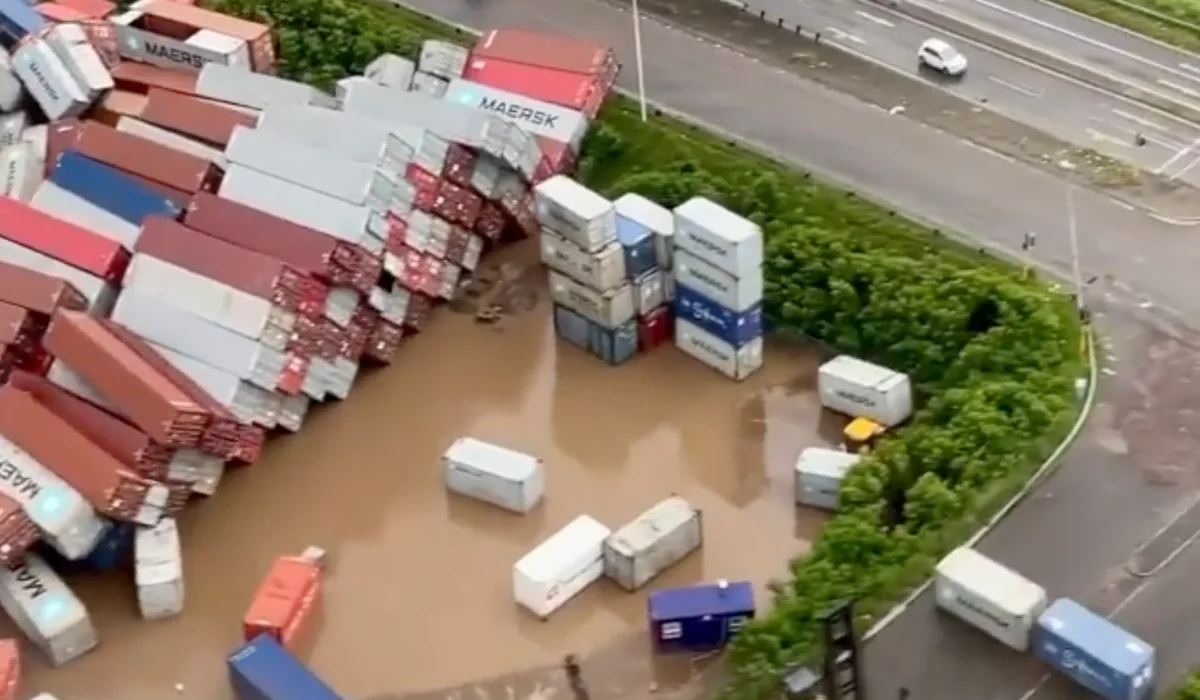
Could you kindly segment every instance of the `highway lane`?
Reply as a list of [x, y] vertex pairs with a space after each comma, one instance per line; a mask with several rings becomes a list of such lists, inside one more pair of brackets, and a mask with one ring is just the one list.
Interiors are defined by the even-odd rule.
[[[1024, 231], [1039, 232], [1036, 261], [1062, 271], [1070, 268], [1063, 183], [1047, 173], [995, 156], [909, 120], [846, 97], [647, 19], [642, 24], [648, 94], [654, 99], [746, 139], [940, 225], [967, 232], [1009, 252], [1019, 246]], [[1094, 424], [1053, 479], [985, 541], [984, 550], [1047, 585], [1055, 595], [1072, 594], [1090, 602], [1107, 591], [1109, 572], [1120, 567], [1136, 544], [1152, 535], [1178, 503], [1190, 498], [1191, 487], [1146, 479], [1145, 469], [1157, 462], [1152, 449], [1173, 440], [1176, 431], [1144, 441], [1128, 426], [1133, 415], [1154, 426], [1164, 419], [1141, 392], [1158, 393], [1161, 387], [1139, 375], [1139, 369], [1162, 363], [1162, 337], [1134, 320], [1119, 287], [1194, 317], [1200, 314], [1200, 295], [1194, 294], [1197, 257], [1191, 230], [1164, 224], [1095, 192], [1080, 190], [1076, 199], [1080, 245], [1086, 275], [1115, 275], [1114, 284], [1097, 281], [1092, 292], [1096, 299], [1118, 295], [1101, 319], [1112, 340], [1116, 378], [1105, 388]], [[901, 682], [915, 690], [915, 700], [1016, 700], [1040, 678], [1041, 668], [934, 614], [926, 595], [867, 647], [867, 666], [873, 697], [892, 698]], [[417, 7], [467, 26], [530, 26], [594, 36], [614, 44], [626, 66], [632, 64], [633, 44], [628, 14], [588, 0], [545, 4], [544, 0], [416, 0]], [[620, 77], [625, 88], [633, 86], [633, 70]], [[1152, 626], [1144, 635], [1153, 642], [1159, 630]], [[1170, 415], [1184, 413], [1168, 405]]]
[[[953, 36], [878, 4], [863, 0], [749, 0], [750, 6], [824, 33], [823, 40], [909, 75], [918, 76], [946, 90], [1077, 145], [1090, 148], [1153, 172], [1168, 164], [1171, 174], [1185, 182], [1200, 186], [1200, 126], [1126, 98], [1072, 80], [961, 37]], [[959, 79], [948, 79], [918, 67], [915, 54], [922, 41], [937, 35], [947, 39], [969, 58], [968, 74]], [[1148, 140], [1144, 147], [1134, 145], [1134, 135], [1140, 133]], [[979, 0], [945, 0], [949, 2], [975, 2]]]

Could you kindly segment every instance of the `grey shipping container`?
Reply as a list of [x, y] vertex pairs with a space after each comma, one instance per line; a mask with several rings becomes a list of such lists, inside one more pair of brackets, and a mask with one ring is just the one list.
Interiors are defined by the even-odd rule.
[[410, 88], [411, 91], [441, 99], [445, 94], [449, 85], [448, 81], [438, 76], [419, 71], [414, 74]]
[[243, 67], [234, 67], [208, 62], [200, 71], [195, 90], [197, 95], [219, 101], [256, 109], [278, 104], [310, 105], [335, 109], [338, 102], [331, 96], [305, 84], [263, 74], [248, 71]]
[[589, 321], [589, 349], [593, 354], [611, 365], [619, 365], [631, 359], [638, 353], [638, 337], [636, 321], [631, 320], [614, 328], [610, 329]]
[[540, 136], [567, 145], [577, 153], [588, 128], [589, 120], [583, 113], [527, 96], [459, 78], [451, 81], [444, 96], [447, 100], [490, 112], [513, 122], [530, 134]]
[[68, 71], [89, 98], [93, 99], [115, 86], [111, 75], [80, 25], [72, 23], [55, 24], [45, 35], [46, 41], [63, 62]]
[[795, 504], [836, 512], [839, 504], [840, 488], [847, 475], [862, 460], [860, 455], [832, 449], [817, 447], [810, 447], [802, 451], [795, 466]]
[[11, 57], [5, 54], [0, 59], [0, 112], [11, 112], [17, 109], [20, 105], [24, 90], [23, 86], [12, 70]]
[[365, 77], [382, 86], [400, 90], [408, 90], [412, 82], [412, 77], [417, 68], [413, 62], [393, 54], [383, 54], [367, 65], [363, 72]]
[[4, 179], [0, 187], [0, 194], [21, 201], [29, 201], [41, 183], [44, 164], [37, 156], [31, 144], [19, 143], [0, 149], [0, 178]]
[[563, 339], [583, 350], [590, 351], [590, 329], [592, 325], [587, 319], [570, 309], [559, 304], [554, 304], [554, 323], [557, 335]]
[[61, 59], [44, 40], [35, 39], [24, 44], [17, 52], [13, 60], [13, 70], [47, 117], [53, 121], [77, 116], [89, 107], [91, 102], [84, 90], [75, 80]]
[[604, 543], [604, 574], [627, 591], [636, 590], [702, 546], [703, 538], [701, 513], [683, 498], [672, 496], [652, 507], [624, 526], [616, 530]]
[[541, 460], [533, 456], [470, 437], [464, 437], [455, 441], [443, 455], [443, 475], [447, 488], [452, 492], [477, 499], [510, 511], [523, 514], [530, 512], [543, 499], [545, 487], [545, 469]]
[[382, 121], [358, 115], [305, 105], [271, 105], [262, 111], [257, 124], [257, 129], [279, 134], [307, 146], [336, 152], [352, 160], [379, 165], [392, 172], [401, 173], [413, 156], [413, 149], [393, 134], [390, 125]]
[[418, 67], [420, 71], [448, 80], [463, 76], [469, 57], [469, 51], [465, 48], [442, 40], [426, 40], [422, 45], [418, 61]]
[[603, 197], [568, 177], [560, 175], [541, 182], [534, 188], [536, 212], [539, 223], [589, 252], [595, 252], [616, 240], [616, 217], [614, 204]]

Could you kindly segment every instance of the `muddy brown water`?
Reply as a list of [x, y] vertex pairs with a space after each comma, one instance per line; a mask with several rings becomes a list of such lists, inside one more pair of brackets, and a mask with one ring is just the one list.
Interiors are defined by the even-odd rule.
[[[275, 557], [316, 543], [331, 552], [325, 594], [313, 644], [304, 655], [320, 675], [345, 696], [359, 698], [436, 689], [552, 663], [568, 652], [591, 655], [628, 639], [632, 662], [643, 660], [645, 591], [630, 595], [601, 580], [543, 624], [522, 613], [511, 599], [511, 565], [525, 552], [579, 514], [587, 513], [615, 528], [673, 491], [704, 510], [705, 549], [655, 581], [650, 587], [740, 577], [761, 585], [783, 573], [787, 559], [805, 552], [823, 517], [793, 508], [791, 470], [798, 451], [836, 430], [813, 397], [816, 355], [783, 340], [768, 343], [765, 370], [744, 383], [733, 383], [667, 345], [615, 369], [555, 339], [540, 273], [511, 255], [507, 273], [528, 283], [534, 308], [484, 324], [469, 313], [440, 312], [427, 331], [408, 342], [395, 365], [364, 378], [348, 401], [316, 411], [300, 434], [275, 440], [261, 463], [229, 474], [217, 497], [189, 508], [182, 521], [187, 589], [186, 613], [174, 620], [151, 623], [137, 619], [130, 574], [80, 576], [71, 581], [94, 615], [102, 640], [100, 648], [64, 669], [47, 669], [38, 652], [27, 651], [26, 690], [56, 692], [65, 700], [159, 700], [165, 697], [228, 698], [223, 657], [238, 641], [240, 619], [255, 588]], [[445, 494], [438, 461], [446, 446], [465, 434], [541, 455], [548, 469], [546, 502], [524, 518]]]

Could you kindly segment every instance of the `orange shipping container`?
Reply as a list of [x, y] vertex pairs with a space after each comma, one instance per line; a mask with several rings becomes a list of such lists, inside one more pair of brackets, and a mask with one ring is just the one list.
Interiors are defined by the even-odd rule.
[[0, 639], [0, 700], [17, 700], [18, 696], [21, 670], [19, 646], [14, 639]]
[[302, 632], [313, 616], [314, 610], [319, 601], [321, 584], [319, 564], [300, 557], [284, 555], [275, 561], [265, 580], [260, 585], [243, 620], [243, 633], [245, 641], [249, 641], [261, 634], [268, 634], [290, 650], [296, 650]]

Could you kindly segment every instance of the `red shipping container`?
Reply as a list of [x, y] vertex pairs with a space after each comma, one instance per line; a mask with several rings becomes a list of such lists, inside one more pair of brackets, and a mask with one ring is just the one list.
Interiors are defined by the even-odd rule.
[[129, 254], [119, 243], [86, 229], [56, 218], [15, 199], [0, 197], [0, 237], [41, 253], [100, 278], [119, 282], [129, 262]]
[[432, 314], [436, 301], [430, 297], [419, 293], [411, 292], [404, 319], [404, 327], [418, 331], [422, 330]]
[[432, 206], [432, 212], [449, 222], [459, 224], [469, 228], [473, 226], [479, 215], [483, 204], [483, 199], [478, 194], [471, 190], [443, 179], [439, 186], [438, 194]]
[[59, 4], [66, 6], [77, 11], [89, 19], [98, 20], [106, 18], [116, 9], [116, 5], [105, 0], [58, 0]]
[[[8, 565], [19, 561], [27, 550], [40, 539], [41, 533], [18, 502], [8, 496], [0, 495], [0, 564]], [[5, 668], [4, 652], [0, 650], [0, 700], [14, 697], [6, 694], [5, 688], [11, 680], [6, 677], [9, 670]], [[1, 645], [10, 640], [0, 640]]]
[[314, 562], [296, 556], [281, 556], [273, 564], [265, 579], [258, 588], [243, 619], [243, 637], [247, 642], [262, 634], [268, 634], [289, 650], [296, 649], [306, 623], [312, 616], [319, 601], [321, 592], [320, 567]]
[[534, 138], [543, 154], [543, 158], [534, 177], [535, 184], [556, 174], [572, 174], [576, 164], [576, 157], [570, 146], [546, 137], [534, 135]]
[[510, 29], [494, 29], [483, 34], [471, 50], [472, 58], [496, 59], [529, 65], [546, 67], [575, 73], [602, 76], [614, 73], [617, 66], [615, 54], [612, 48], [591, 39], [541, 31]]
[[638, 319], [638, 341], [639, 351], [645, 352], [672, 340], [674, 329], [673, 315], [669, 306], [664, 305], [656, 308]]
[[257, 118], [234, 108], [166, 89], [151, 87], [148, 91], [148, 99], [140, 117], [146, 122], [221, 148], [226, 147], [236, 126], [256, 127]]
[[39, 319], [37, 314], [21, 307], [5, 302], [0, 302], [0, 342], [22, 352], [29, 352], [35, 349], [45, 328], [44, 318]]
[[48, 20], [55, 23], [70, 23], [79, 22], [88, 19], [87, 15], [77, 10], [66, 5], [55, 2], [45, 2], [34, 6], [35, 11], [43, 17]]
[[143, 220], [135, 250], [268, 301], [275, 305], [315, 318], [322, 318], [330, 288], [312, 277], [278, 260], [197, 231], [166, 217], [150, 216]]
[[17, 700], [22, 671], [18, 642], [12, 639], [2, 639], [0, 643], [0, 700]]
[[88, 500], [97, 511], [114, 519], [148, 525], [156, 524], [163, 514], [169, 493], [165, 485], [135, 473], [73, 428], [71, 424], [58, 416], [37, 401], [34, 396], [11, 386], [0, 387], [0, 433], [42, 465], [55, 473]]
[[446, 259], [459, 265], [468, 270], [473, 270], [477, 265], [483, 250], [484, 242], [482, 238], [466, 228], [455, 225], [450, 228], [450, 235], [447, 241]]
[[401, 246], [397, 250], [387, 252], [387, 271], [394, 276], [398, 284], [411, 291], [425, 294], [431, 297], [437, 297], [440, 291], [442, 269], [436, 263], [436, 259], [409, 248]]
[[95, 122], [85, 122], [77, 131], [72, 148], [86, 156], [148, 181], [161, 184], [175, 191], [189, 193], [214, 190], [219, 183], [221, 173], [210, 161]]
[[98, 320], [80, 312], [57, 311], [44, 338], [44, 347], [100, 392], [114, 407], [152, 438], [170, 447], [191, 447], [196, 445], [206, 429], [211, 414], [139, 357], [127, 346], [117, 338]]
[[440, 184], [438, 176], [428, 172], [414, 163], [410, 163], [406, 168], [405, 175], [406, 180], [413, 185], [414, 189], [413, 207], [425, 211], [431, 211], [437, 198]]
[[473, 230], [485, 239], [491, 241], [499, 240], [505, 228], [507, 219], [505, 213], [495, 202], [485, 201], [475, 222]]
[[470, 187], [471, 181], [478, 158], [474, 152], [461, 144], [452, 143], [448, 145], [446, 161], [443, 172], [444, 177], [451, 182], [464, 187]]
[[58, 308], [83, 311], [87, 309], [87, 299], [68, 282], [56, 277], [5, 262], [0, 261], [0, 300], [12, 304], [25, 308], [48, 317]]
[[118, 89], [147, 94], [151, 88], [158, 88], [187, 95], [195, 95], [197, 74], [171, 70], [133, 61], [122, 61], [112, 69], [112, 76]]
[[381, 318], [369, 335], [364, 350], [364, 356], [372, 360], [385, 364], [390, 364], [394, 359], [404, 337], [403, 329]]
[[468, 80], [499, 89], [523, 95], [585, 113], [591, 118], [595, 117], [611, 89], [612, 82], [604, 77], [561, 70], [550, 67], [534, 66], [511, 61], [474, 56], [468, 62], [463, 76]]

